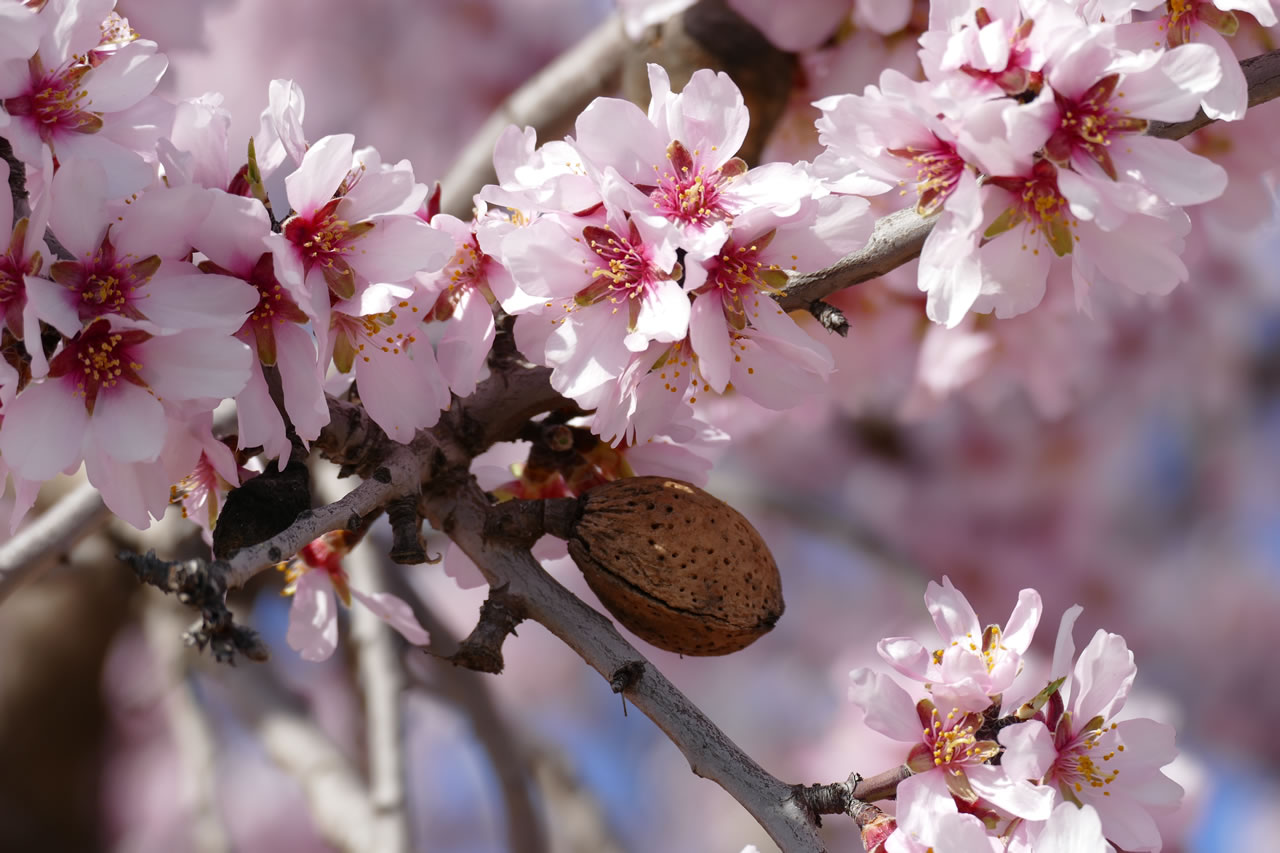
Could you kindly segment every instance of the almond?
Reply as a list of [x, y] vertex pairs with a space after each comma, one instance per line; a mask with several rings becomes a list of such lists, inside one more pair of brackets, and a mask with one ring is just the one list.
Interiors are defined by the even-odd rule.
[[759, 533], [736, 510], [693, 485], [672, 478], [633, 477], [598, 485], [579, 500], [576, 516], [567, 533], [569, 551], [598, 598], [621, 624], [654, 646], [685, 655], [721, 655], [742, 649], [771, 629], [784, 611], [780, 577], [775, 561]]

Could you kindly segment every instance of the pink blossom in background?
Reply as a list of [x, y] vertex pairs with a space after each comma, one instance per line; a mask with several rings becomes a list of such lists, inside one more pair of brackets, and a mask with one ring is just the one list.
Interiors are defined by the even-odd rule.
[[337, 647], [337, 619], [335, 594], [349, 607], [352, 596], [415, 645], [425, 645], [429, 639], [407, 603], [390, 593], [365, 593], [351, 587], [340, 561], [355, 545], [350, 534], [344, 530], [323, 535], [306, 546], [295, 559], [278, 567], [286, 573], [287, 585], [284, 593], [293, 597], [289, 618], [288, 642], [306, 661], [317, 662], [327, 660]]

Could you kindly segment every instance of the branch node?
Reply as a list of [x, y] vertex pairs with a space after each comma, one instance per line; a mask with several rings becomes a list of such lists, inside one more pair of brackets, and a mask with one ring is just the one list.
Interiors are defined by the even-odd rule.
[[551, 499], [506, 501], [491, 506], [486, 516], [484, 531], [486, 539], [505, 541], [520, 547], [529, 547], [543, 535], [548, 533], [562, 539], [570, 539], [573, 527], [581, 513], [581, 504], [578, 498], [555, 498]]
[[610, 687], [614, 693], [622, 693], [637, 684], [643, 676], [645, 665], [643, 661], [636, 660], [625, 663], [610, 674]]
[[815, 300], [807, 305], [809, 313], [827, 330], [842, 337], [847, 337], [849, 330], [849, 323], [846, 317], [840, 309], [829, 303], [821, 300]]
[[217, 662], [234, 664], [237, 653], [260, 663], [269, 659], [269, 651], [255, 631], [236, 624], [225, 602], [226, 587], [223, 571], [217, 571], [218, 566], [225, 569], [225, 563], [215, 563], [211, 566], [204, 560], [167, 561], [159, 559], [152, 549], [145, 555], [127, 551], [119, 552], [118, 558], [132, 567], [139, 580], [165, 592], [175, 594], [181, 603], [200, 609], [201, 619], [185, 632], [183, 637], [185, 644], [204, 650], [207, 646]]
[[515, 635], [515, 628], [526, 617], [523, 600], [508, 591], [508, 585], [491, 588], [489, 596], [482, 606], [478, 623], [452, 656], [447, 658], [456, 665], [477, 671], [499, 675], [504, 667], [502, 645], [508, 635]]
[[389, 555], [394, 562], [404, 565], [415, 565], [430, 561], [422, 534], [421, 524], [422, 518], [418, 510], [419, 494], [410, 494], [390, 502], [387, 508], [387, 514], [391, 526], [393, 539]]

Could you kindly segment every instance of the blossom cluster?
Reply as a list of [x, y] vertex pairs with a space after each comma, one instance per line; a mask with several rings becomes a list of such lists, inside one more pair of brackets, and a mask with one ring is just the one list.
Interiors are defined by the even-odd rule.
[[1061, 268], [1078, 308], [1088, 312], [1096, 298], [1111, 299], [1119, 288], [1142, 294], [1166, 294], [1189, 276], [1180, 256], [1190, 224], [1183, 207], [1215, 199], [1227, 185], [1222, 167], [1172, 141], [1145, 135], [1151, 122], [1188, 120], [1202, 107], [1211, 118], [1238, 119], [1246, 112], [1245, 88], [1238, 64], [1218, 35], [1191, 38], [1219, 18], [1171, 8], [1160, 19], [1131, 21], [1133, 8], [1154, 3], [1067, 4], [1029, 0], [1018, 2], [932, 4], [929, 30], [921, 38], [922, 82], [888, 69], [864, 94], [832, 96], [817, 102], [824, 114], [817, 124], [826, 148], [814, 167], [844, 191], [868, 194], [899, 187], [915, 196], [917, 212], [939, 216], [921, 256], [919, 287], [928, 294], [928, 317], [953, 328], [971, 311], [1010, 317], [1030, 311], [1042, 302], [1051, 273]]
[[1121, 715], [1136, 675], [1135, 661], [1123, 638], [1100, 629], [1077, 657], [1071, 631], [1082, 609], [1074, 605], [1063, 616], [1047, 681], [1032, 683], [1023, 674], [1024, 659], [1043, 611], [1038, 592], [1024, 588], [1006, 625], [983, 627], [964, 596], [945, 578], [942, 585], [930, 583], [925, 599], [940, 636], [940, 648], [932, 649], [910, 638], [889, 638], [878, 644], [879, 653], [897, 674], [918, 683], [926, 696], [917, 701], [891, 677], [863, 668], [851, 673], [850, 699], [863, 710], [868, 727], [908, 746], [905, 762], [913, 774], [897, 786], [896, 830], [882, 844], [889, 853], [924, 851], [1107, 851], [1108, 843], [1126, 851], [1156, 851], [1162, 848], [1156, 818], [1175, 810], [1183, 791], [1160, 770], [1176, 757], [1172, 727], [1153, 720]]
[[510, 275], [510, 289], [493, 291], [504, 311], [516, 316], [515, 342], [528, 359], [552, 367], [552, 386], [584, 407], [597, 410], [592, 429], [609, 441], [637, 444], [693, 421], [698, 400], [731, 390], [770, 409], [787, 408], [819, 391], [834, 366], [830, 353], [772, 301], [792, 273], [821, 268], [864, 243], [872, 228], [866, 199], [832, 193], [806, 164], [772, 163], [750, 169], [736, 154], [745, 137], [749, 118], [742, 94], [725, 73], [697, 70], [681, 93], [674, 93], [662, 67], [648, 66], [652, 98], [647, 112], [624, 100], [599, 97], [578, 117], [573, 137], [536, 147], [533, 132], [510, 128], [497, 144], [494, 160], [500, 184], [482, 189], [477, 230], [481, 248], [500, 261]]
[[[25, 173], [30, 215], [16, 220], [7, 182], [0, 204], [0, 231], [8, 248], [0, 258], [6, 360], [0, 362], [0, 464], [16, 485], [15, 525], [30, 505], [40, 482], [82, 466], [113, 512], [140, 528], [165, 511], [172, 483], [208, 524], [216, 518], [217, 496], [247, 473], [231, 448], [213, 436], [211, 411], [225, 399], [235, 400], [237, 450], [285, 465], [296, 439], [309, 443], [330, 419], [324, 391], [330, 367], [357, 380], [361, 402], [388, 434], [401, 442], [435, 422], [455, 391], [469, 394], [481, 364], [444, 338], [438, 360], [423, 331], [423, 318], [439, 314], [449, 263], [460, 264], [450, 233], [430, 225], [430, 188], [416, 181], [409, 162], [385, 163], [374, 149], [356, 149], [351, 134], [337, 134], [308, 143], [302, 128], [306, 104], [299, 90], [283, 80], [273, 84], [261, 126], [244, 160], [228, 136], [230, 117], [214, 95], [174, 105], [153, 93], [167, 60], [113, 11], [114, 0], [57, 0], [33, 5], [3, 0], [4, 39], [0, 40], [0, 130]], [[492, 313], [450, 304], [463, 339], [482, 338]], [[263, 181], [282, 171], [289, 214], [276, 222]]]
[[[1202, 106], [1212, 116], [1237, 119], [1245, 109], [1242, 79], [1213, 28], [1230, 31], [1234, 16], [1203, 3], [1133, 19], [1152, 2], [1062, 3], [1039, 0], [934, 3], [919, 55], [925, 81], [885, 70], [878, 87], [819, 100], [822, 153], [811, 162], [748, 164], [737, 156], [750, 119], [741, 93], [726, 74], [697, 70], [678, 94], [661, 66], [649, 66], [649, 108], [599, 97], [579, 116], [572, 137], [538, 146], [532, 131], [508, 128], [493, 153], [499, 182], [480, 191], [471, 223], [443, 214], [408, 162], [389, 163], [345, 133], [309, 141], [304, 131], [305, 100], [295, 84], [278, 80], [243, 161], [216, 94], [174, 105], [153, 93], [168, 61], [113, 11], [113, 0], [3, 1], [6, 38], [0, 42], [0, 124], [30, 190], [30, 216], [0, 221], [9, 246], [1, 267], [7, 359], [0, 364], [0, 462], [13, 480], [19, 520], [41, 481], [83, 465], [114, 511], [139, 527], [163, 511], [171, 484], [216, 515], [217, 493], [240, 482], [248, 456], [286, 464], [296, 441], [313, 441], [329, 418], [325, 394], [350, 386], [387, 435], [404, 442], [479, 381], [495, 334], [494, 307], [514, 317], [514, 340], [525, 358], [552, 368], [552, 386], [592, 415], [589, 429], [617, 448], [685, 441], [712, 428], [708, 400], [722, 394], [780, 411], [817, 395], [836, 366], [830, 351], [773, 300], [794, 273], [818, 270], [865, 243], [872, 227], [870, 197], [898, 186], [938, 221], [923, 249], [919, 281], [931, 319], [953, 328], [978, 311], [1011, 318], [1044, 302], [1062, 315], [1063, 297], [1044, 298], [1048, 282], [1071, 287], [1079, 310], [1119, 288], [1165, 294], [1188, 274], [1179, 254], [1190, 224], [1182, 207], [1215, 198], [1225, 187], [1224, 169], [1175, 143], [1142, 134], [1150, 122], [1185, 119]], [[741, 2], [739, 11], [787, 49], [811, 49], [852, 7], [847, 3], [814, 4], [815, 15], [770, 15], [767, 5]], [[973, 357], [962, 340], [924, 347], [940, 384]], [[858, 5], [853, 18], [879, 33], [904, 24], [908, 4]], [[212, 437], [210, 412], [226, 398], [236, 401], [235, 448]], [[278, 219], [264, 183], [279, 172], [285, 186]], [[1276, 21], [1268, 3], [1247, 8], [1263, 24]]]

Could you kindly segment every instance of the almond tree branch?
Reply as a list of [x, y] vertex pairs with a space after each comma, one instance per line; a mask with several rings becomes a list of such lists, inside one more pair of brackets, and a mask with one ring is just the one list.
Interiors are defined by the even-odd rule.
[[575, 117], [596, 97], [617, 87], [628, 43], [618, 14], [614, 13], [505, 100], [466, 145], [441, 182], [442, 211], [467, 220], [472, 216], [472, 196], [486, 184], [497, 181], [492, 161], [495, 142], [508, 125], [533, 126], [541, 139], [561, 136], [571, 130]]
[[749, 757], [618, 633], [614, 625], [551, 578], [526, 549], [485, 535], [489, 500], [470, 478], [446, 495], [434, 491], [424, 497], [425, 512], [435, 527], [447, 533], [479, 567], [492, 587], [506, 585], [509, 594], [523, 600], [527, 616], [549, 629], [656, 724], [683, 753], [694, 773], [717, 783], [746, 808], [784, 851], [822, 851], [823, 847], [812, 815], [793, 799], [793, 787], [769, 774]]
[[[785, 310], [813, 309], [822, 299], [838, 291], [876, 278], [919, 256], [926, 238], [932, 230], [936, 217], [923, 218], [912, 209], [905, 209], [878, 220], [871, 238], [866, 246], [822, 270], [793, 277], [777, 300]], [[1249, 106], [1253, 107], [1280, 97], [1280, 50], [1274, 50], [1241, 62], [1249, 88]], [[1179, 139], [1213, 122], [1202, 112], [1188, 121], [1173, 123], [1151, 123], [1147, 131], [1149, 135], [1170, 139]]]
[[11, 539], [0, 546], [0, 605], [22, 584], [36, 576], [56, 562], [83, 538], [103, 526], [112, 517], [97, 489], [87, 482], [80, 485], [23, 528]]

